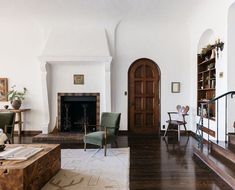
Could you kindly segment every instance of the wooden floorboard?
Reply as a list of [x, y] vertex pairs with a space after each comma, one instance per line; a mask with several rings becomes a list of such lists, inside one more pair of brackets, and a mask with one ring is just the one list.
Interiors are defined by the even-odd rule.
[[[197, 144], [194, 138], [185, 136], [181, 137], [180, 143], [173, 137], [166, 138], [165, 140], [161, 137], [157, 136], [137, 135], [139, 136], [129, 135], [118, 137], [118, 147], [130, 147], [130, 190], [196, 190], [230, 190], [230, 188], [203, 163], [200, 160], [193, 156], [193, 146]], [[32, 143], [32, 137], [23, 137], [20, 139], [15, 138], [15, 143], [21, 142], [22, 143]], [[71, 145], [71, 148], [83, 148], [82, 144], [78, 145]], [[66, 148], [70, 148], [68, 144]]]

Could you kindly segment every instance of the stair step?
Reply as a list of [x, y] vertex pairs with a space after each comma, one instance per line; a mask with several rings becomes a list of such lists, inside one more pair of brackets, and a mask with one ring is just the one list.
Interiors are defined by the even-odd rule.
[[229, 133], [228, 136], [229, 141], [228, 139], [229, 143], [230, 144], [231, 144], [235, 146], [235, 133]]
[[215, 141], [211, 141], [211, 153], [215, 153], [221, 156], [219, 157], [228, 161], [230, 161], [235, 167], [235, 150], [231, 148], [231, 146], [227, 145], [229, 144], [222, 141], [217, 142]]
[[213, 154], [210, 154], [206, 145], [205, 144], [203, 149], [200, 149], [196, 147], [193, 148], [194, 155], [200, 159], [202, 161], [213, 171], [226, 183], [233, 189], [235, 190], [235, 169], [234, 171], [235, 167], [230, 167], [232, 166], [228, 164], [228, 165], [224, 162], [221, 161], [218, 157]]

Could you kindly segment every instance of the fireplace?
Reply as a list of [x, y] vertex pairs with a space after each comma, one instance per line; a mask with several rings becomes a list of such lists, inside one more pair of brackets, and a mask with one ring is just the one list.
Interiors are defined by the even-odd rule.
[[84, 127], [85, 123], [88, 131], [96, 131], [96, 127], [99, 123], [100, 107], [100, 94], [98, 93], [58, 93], [58, 128], [60, 132], [84, 132]]

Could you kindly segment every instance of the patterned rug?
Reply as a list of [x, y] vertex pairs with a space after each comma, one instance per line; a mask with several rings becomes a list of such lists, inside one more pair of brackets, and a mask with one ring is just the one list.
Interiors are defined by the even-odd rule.
[[107, 151], [107, 155], [105, 158], [103, 150], [97, 151], [97, 149], [87, 149], [87, 151], [80, 149], [61, 149], [61, 165], [62, 169], [41, 189], [44, 190], [94, 190], [101, 190], [105, 189], [120, 190], [129, 190], [129, 160], [130, 152], [129, 148], [118, 148], [114, 149], [109, 148]]

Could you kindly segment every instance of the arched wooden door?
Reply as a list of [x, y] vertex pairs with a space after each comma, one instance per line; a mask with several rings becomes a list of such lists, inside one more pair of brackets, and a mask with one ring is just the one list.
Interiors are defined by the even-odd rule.
[[156, 63], [148, 58], [142, 58], [137, 60], [130, 66], [128, 74], [128, 126], [129, 130], [134, 133], [159, 133], [160, 129], [160, 71]]

